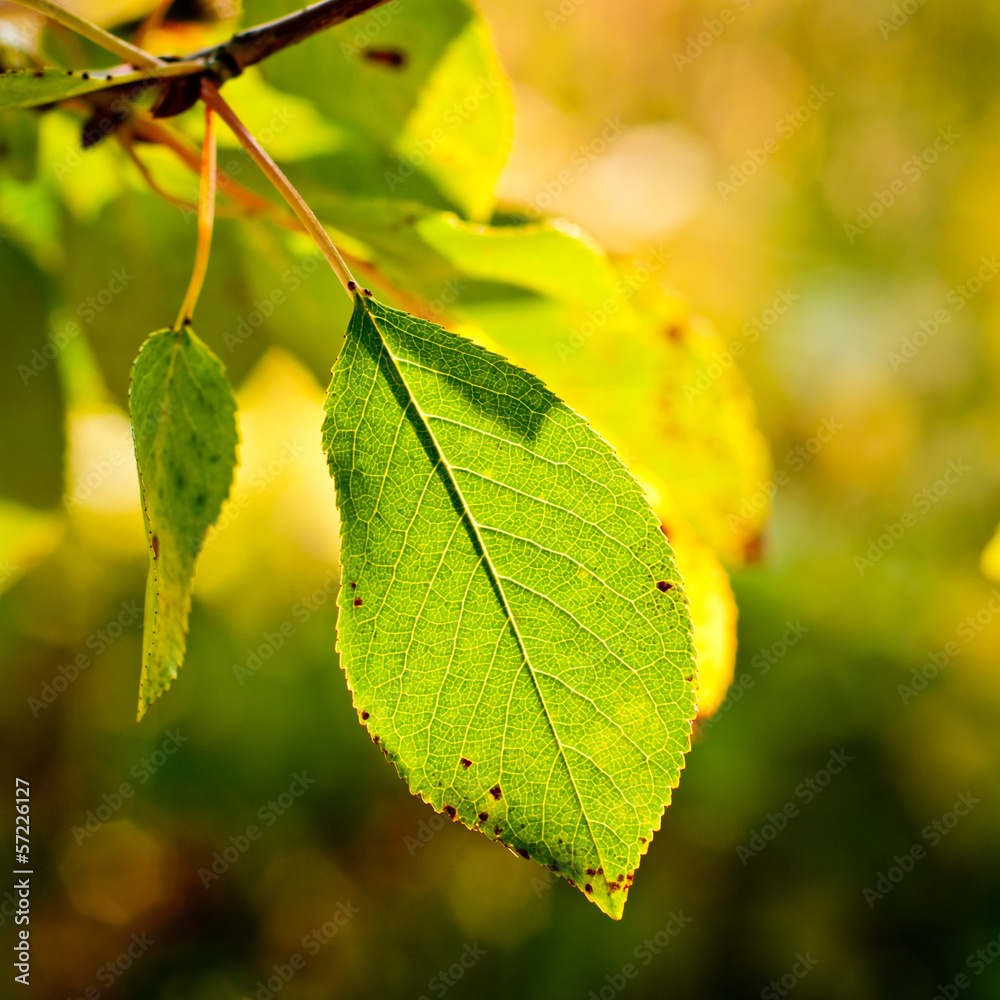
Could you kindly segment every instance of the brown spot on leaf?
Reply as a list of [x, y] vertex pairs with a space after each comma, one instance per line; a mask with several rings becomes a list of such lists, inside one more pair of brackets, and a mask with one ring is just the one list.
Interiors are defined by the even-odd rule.
[[596, 874], [596, 870], [592, 868], [588, 868], [587, 870], [586, 868], [586, 874], [590, 876], [594, 876]]
[[585, 890], [588, 894], [593, 893], [593, 889], [592, 884], [588, 883], [584, 886]]
[[362, 598], [359, 597], [354, 599], [353, 606], [356, 607], [362, 606], [363, 602]]
[[462, 756], [460, 762], [463, 768], [467, 769], [472, 766], [472, 761]]
[[657, 582], [656, 586], [660, 591], [665, 593], [670, 590], [674, 586], [670, 582], [661, 580]]
[[482, 822], [486, 822], [489, 818], [488, 813], [484, 812], [480, 812], [478, 815], [479, 820]]
[[361, 717], [363, 721], [367, 721], [370, 717], [370, 713], [366, 711], [363, 711]]
[[500, 786], [496, 785], [490, 789], [490, 793], [495, 800], [500, 800], [502, 797], [502, 792]]
[[527, 850], [523, 848], [518, 848], [517, 853], [521, 855], [524, 859], [529, 859], [529, 854]]
[[151, 538], [151, 545], [153, 553], [154, 559], [158, 559], [159, 549], [159, 543], [158, 536], [154, 534]]
[[444, 810], [449, 816], [454, 821], [456, 814], [456, 808], [452, 805], [445, 805]]
[[406, 55], [403, 51], [393, 48], [382, 48], [380, 49], [370, 48], [364, 51], [364, 58], [368, 61], [394, 69], [400, 69], [406, 64]]

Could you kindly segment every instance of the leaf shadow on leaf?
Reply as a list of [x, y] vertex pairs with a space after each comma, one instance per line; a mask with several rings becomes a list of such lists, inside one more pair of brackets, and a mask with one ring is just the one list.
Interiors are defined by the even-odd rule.
[[[455, 372], [436, 370], [468, 403], [470, 407], [507, 428], [509, 432], [528, 442], [534, 441], [544, 426], [545, 418], [554, 401], [538, 379], [523, 370], [515, 392], [503, 393], [488, 390], [483, 387], [497, 375], [492, 353], [472, 343], [462, 354], [467, 367], [467, 379]], [[379, 367], [404, 412], [413, 405], [409, 389], [385, 351], [379, 333], [370, 316], [365, 313], [360, 344]], [[428, 358], [436, 355], [444, 362], [443, 346], [414, 336], [410, 331], [393, 324], [401, 348], [412, 357]], [[438, 447], [428, 435], [422, 421], [412, 421], [426, 447], [430, 448], [436, 462]], [[390, 316], [379, 316], [383, 322], [392, 322]], [[432, 327], [444, 333], [442, 327]]]

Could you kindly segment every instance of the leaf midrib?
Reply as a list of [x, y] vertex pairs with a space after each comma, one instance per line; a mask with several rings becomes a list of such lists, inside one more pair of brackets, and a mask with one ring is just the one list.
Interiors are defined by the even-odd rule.
[[[399, 361], [388, 346], [375, 316], [369, 311], [365, 300], [359, 297], [367, 317], [372, 323], [378, 335], [382, 350], [390, 360], [397, 375], [406, 390], [407, 396], [446, 473], [450, 486], [461, 503], [462, 516], [470, 529], [482, 555], [482, 560], [495, 590], [501, 599], [502, 609], [520, 650], [523, 662], [528, 672], [567, 773], [599, 862], [599, 868], [603, 870], [605, 866], [596, 837], [577, 785], [576, 780], [535, 673], [534, 668], [507, 597], [501, 578], [493, 563], [477, 522], [454, 475], [451, 464], [447, 458], [399, 365]], [[604, 871], [605, 886], [610, 884], [608, 873]], [[501, 754], [500, 766], [502, 771], [503, 759]]]

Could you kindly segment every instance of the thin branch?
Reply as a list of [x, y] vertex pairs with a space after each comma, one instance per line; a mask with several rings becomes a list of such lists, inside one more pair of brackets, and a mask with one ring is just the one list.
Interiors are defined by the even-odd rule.
[[[290, 231], [309, 234], [309, 230], [297, 216], [231, 178], [220, 187], [219, 192], [239, 203], [246, 214], [262, 216], [278, 226]], [[409, 312], [435, 322], [440, 318], [423, 299], [402, 289], [392, 281], [374, 263], [340, 250], [341, 255], [349, 267], [367, 276], [386, 291], [390, 299]], [[200, 171], [201, 155], [196, 146], [185, 137], [171, 128], [163, 121], [141, 118], [133, 124], [135, 134], [152, 143], [158, 143], [173, 151], [186, 166], [196, 173]], [[217, 215], [226, 214], [226, 207], [217, 208]], [[165, 194], [169, 200], [173, 197]]]
[[326, 29], [344, 22], [370, 9], [383, 4], [387, 0], [322, 0], [287, 16], [239, 32], [227, 42], [192, 53], [188, 59], [201, 59], [224, 68], [220, 75], [223, 80], [239, 74], [247, 67], [263, 60], [281, 50]]
[[347, 265], [322, 225], [301, 196], [277, 165], [263, 149], [220, 94], [214, 84], [206, 80], [202, 84], [202, 100], [223, 119], [258, 166], [285, 199], [322, 252], [352, 299], [357, 285]]
[[[205, 135], [202, 153], [198, 216], [198, 240], [194, 267], [188, 288], [174, 327], [177, 332], [190, 322], [206, 275], [210, 251], [215, 209], [216, 175], [217, 165], [214, 116], [212, 106], [205, 104]], [[202, 90], [212, 85], [203, 80]]]
[[13, 0], [18, 4], [38, 12], [88, 38], [137, 67], [160, 71], [149, 76], [175, 76], [207, 74], [218, 84], [239, 75], [246, 68], [321, 31], [346, 21], [388, 0], [322, 0], [284, 17], [241, 31], [224, 43], [199, 50], [179, 60], [172, 58], [159, 58], [48, 0]]
[[197, 213], [198, 205], [180, 197], [176, 196], [165, 190], [153, 176], [150, 170], [137, 154], [131, 139], [126, 133], [120, 132], [118, 136], [126, 152], [152, 191], [163, 199], [180, 208]]
[[59, 23], [85, 37], [137, 67], [154, 68], [162, 67], [166, 63], [144, 50], [101, 28], [95, 24], [48, 0], [14, 0], [20, 5], [33, 10]]
[[[242, 206], [246, 214], [266, 216], [278, 225], [295, 232], [307, 232], [305, 226], [295, 217], [265, 197], [247, 188], [231, 177], [227, 177], [220, 187], [220, 192]], [[201, 168], [201, 154], [196, 145], [164, 122], [156, 119], [140, 118], [133, 125], [134, 134], [151, 143], [160, 144], [171, 150], [192, 171], [199, 173]]]

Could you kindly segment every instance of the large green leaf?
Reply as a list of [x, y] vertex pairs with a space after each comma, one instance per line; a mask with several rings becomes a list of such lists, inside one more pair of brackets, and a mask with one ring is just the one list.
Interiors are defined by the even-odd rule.
[[584, 410], [595, 427], [612, 441], [626, 463], [662, 501], [652, 505], [664, 519], [678, 509], [700, 535], [727, 562], [737, 566], [757, 553], [768, 509], [760, 491], [773, 475], [767, 445], [759, 430], [750, 393], [726, 343], [705, 321], [693, 316], [682, 298], [661, 288], [658, 271], [663, 251], [651, 251], [645, 258], [613, 261], [575, 227], [560, 221], [504, 226], [477, 225], [412, 203], [354, 199], [330, 195], [312, 198], [322, 219], [369, 247], [369, 256], [393, 285], [424, 298], [436, 315], [446, 314], [475, 328], [514, 360], [536, 373], [561, 397]]
[[235, 403], [220, 360], [190, 331], [163, 331], [154, 334], [143, 344], [133, 368], [130, 405], [150, 560], [145, 603], [142, 670], [138, 711], [140, 719], [151, 702], [170, 686], [183, 659], [195, 563], [208, 528], [215, 522], [232, 485], [237, 458], [238, 435]]
[[688, 607], [668, 544], [640, 489], [601, 437], [534, 377], [458, 335], [358, 296], [342, 354], [334, 368], [323, 438], [341, 512], [343, 568], [339, 631], [342, 661], [361, 716], [415, 793], [442, 811], [571, 879], [607, 913], [620, 918], [631, 879], [676, 785], [688, 745], [697, 688]]

